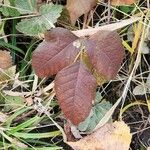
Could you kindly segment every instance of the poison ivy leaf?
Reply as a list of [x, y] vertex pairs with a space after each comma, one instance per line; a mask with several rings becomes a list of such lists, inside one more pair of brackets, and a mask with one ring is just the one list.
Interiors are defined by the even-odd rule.
[[104, 116], [107, 112], [112, 106], [108, 101], [107, 103], [104, 99], [102, 102], [97, 104], [94, 106], [93, 107], [90, 114], [86, 119], [85, 121], [80, 123], [78, 127], [79, 130], [82, 131], [93, 131], [93, 130], [99, 122]]
[[80, 16], [89, 12], [96, 4], [96, 1], [98, 0], [67, 0], [67, 4], [66, 7], [69, 12], [72, 25], [74, 25], [76, 21]]
[[18, 23], [16, 27], [18, 31], [19, 31], [25, 34], [32, 36], [37, 36], [39, 34], [43, 33], [47, 30], [52, 29], [50, 28], [55, 27], [54, 24], [57, 20], [58, 17], [60, 17], [60, 13], [62, 12], [62, 8], [64, 8], [60, 5], [48, 4], [44, 5], [42, 5], [39, 10], [39, 14], [41, 14], [37, 17], [34, 17], [30, 19], [24, 19], [20, 22]]
[[[92, 107], [92, 100], [94, 99], [94, 95], [96, 87], [96, 81], [93, 76], [90, 72], [94, 69], [97, 73], [102, 79], [109, 80], [115, 77], [121, 65], [122, 59], [123, 61], [124, 52], [119, 35], [115, 32], [107, 31], [101, 31], [95, 34], [89, 38], [79, 39], [73, 34], [69, 30], [61, 28], [55, 28], [45, 34], [45, 40], [38, 47], [33, 54], [32, 61], [32, 65], [34, 69], [36, 74], [40, 77], [47, 77], [51, 75], [57, 74], [55, 81], [55, 89], [59, 104], [67, 119], [69, 119], [74, 125], [78, 125], [81, 122], [85, 120], [88, 116]], [[102, 114], [97, 117], [97, 113], [94, 108], [94, 114], [96, 114], [92, 119], [92, 121], [88, 121], [89, 126], [85, 127], [92, 130], [102, 117]], [[82, 55], [81, 59], [85, 64], [78, 62], [78, 54]], [[81, 54], [86, 51], [85, 57]], [[72, 63], [76, 60], [76, 63]], [[92, 114], [90, 118], [94, 115]], [[89, 123], [92, 122], [92, 124]]]
[[88, 39], [86, 43], [85, 43], [87, 50], [89, 56], [92, 64], [98, 74], [103, 77], [107, 80], [109, 80], [115, 78], [120, 67], [124, 56], [124, 50], [122, 44], [122, 42], [117, 32], [111, 31], [107, 31], [103, 30], [105, 31], [100, 31], [90, 37], [89, 41], [91, 42], [89, 44]]
[[56, 74], [56, 73], [62, 69], [67, 66], [74, 61], [76, 56], [79, 52], [80, 50], [73, 45], [75, 40], [78, 38], [68, 30], [67, 29], [59, 28], [55, 28], [45, 34], [45, 41], [42, 42], [37, 48], [34, 52], [32, 58], [32, 65], [34, 69], [36, 74], [40, 77], [45, 77]]
[[78, 141], [74, 142], [66, 142], [75, 150], [127, 150], [130, 148], [130, 144], [131, 142], [132, 136], [130, 132], [130, 128], [123, 122], [115, 122], [111, 124], [108, 124], [108, 123], [103, 126], [90, 135], [87, 136]]
[[111, 4], [114, 5], [118, 5], [116, 6], [121, 5], [130, 5], [136, 2], [138, 0], [111, 0]]
[[93, 76], [82, 62], [77, 62], [63, 69], [56, 75], [55, 82], [55, 89], [56, 95], [58, 99], [59, 104], [67, 119], [69, 119], [74, 125], [78, 125], [80, 122], [84, 121], [89, 114], [91, 110], [92, 106], [92, 102], [95, 98], [96, 82]]
[[[84, 52], [82, 52], [82, 62], [83, 60], [84, 64], [86, 64], [86, 65], [92, 73], [96, 80], [98, 85], [101, 85], [106, 82], [105, 76], [104, 78], [102, 75], [100, 76], [95, 69], [95, 67], [94, 69], [91, 63], [89, 55], [88, 56], [87, 51]], [[88, 41], [88, 45], [89, 45], [93, 46], [92, 42], [90, 43], [89, 39]], [[91, 49], [94, 49], [94, 47], [91, 47]], [[85, 44], [87, 42], [85, 39]], [[94, 52], [92, 51], [91, 51], [92, 53]], [[84, 41], [83, 44], [84, 46]]]
[[15, 0], [15, 6], [16, 6], [18, 11], [22, 14], [29, 14], [37, 12], [36, 11], [36, 0]]

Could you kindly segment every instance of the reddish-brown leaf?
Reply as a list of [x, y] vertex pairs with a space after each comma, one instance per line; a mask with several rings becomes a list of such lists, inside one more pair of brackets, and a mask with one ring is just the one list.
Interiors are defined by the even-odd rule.
[[90, 58], [91, 62], [93, 66], [96, 70], [98, 74], [102, 76], [107, 80], [109, 80], [115, 78], [123, 60], [124, 54], [124, 50], [122, 44], [122, 42], [117, 32], [107, 31], [100, 31], [95, 34], [89, 39], [90, 43], [87, 40], [85, 44]]
[[89, 12], [96, 4], [96, 1], [98, 0], [67, 0], [67, 4], [66, 7], [69, 12], [72, 25], [74, 25], [76, 21], [80, 16]]
[[45, 34], [45, 41], [41, 42], [35, 51], [34, 52], [32, 58], [32, 65], [35, 72], [39, 77], [48, 77], [48, 76], [56, 74], [59, 71], [73, 62], [76, 56], [80, 50], [76, 47], [73, 44], [73, 43], [77, 38], [75, 35], [68, 30], [63, 28], [55, 28]]
[[123, 5], [130, 5], [136, 2], [138, 0], [111, 0], [111, 4], [114, 5], [118, 5], [116, 6]]
[[56, 75], [55, 82], [55, 89], [56, 95], [58, 99], [59, 104], [67, 119], [69, 119], [74, 125], [78, 125], [80, 122], [84, 121], [89, 114], [92, 107], [92, 101], [93, 101], [95, 97], [96, 85], [96, 81], [92, 75], [83, 63], [79, 62], [76, 62], [76, 63], [67, 67], [63, 69]]

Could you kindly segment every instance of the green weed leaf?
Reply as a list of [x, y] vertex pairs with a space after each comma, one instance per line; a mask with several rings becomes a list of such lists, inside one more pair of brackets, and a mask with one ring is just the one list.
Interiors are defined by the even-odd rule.
[[18, 23], [16, 27], [18, 31], [22, 32], [23, 33], [31, 36], [35, 36], [45, 32], [47, 30], [52, 29], [50, 28], [55, 27], [54, 24], [55, 23], [56, 23], [58, 17], [59, 17], [63, 7], [61, 5], [47, 4], [42, 6], [41, 6], [39, 11], [40, 15], [38, 17], [34, 17], [30, 19], [24, 19], [20, 22]]
[[15, 3], [16, 6], [18, 11], [22, 14], [30, 14], [36, 12], [35, 8], [36, 10], [36, 0], [16, 0]]
[[0, 12], [5, 16], [7, 17], [10, 16], [15, 17], [20, 15], [19, 11], [15, 8], [14, 4], [15, 0], [5, 0], [4, 3], [5, 6], [1, 6], [0, 8]]
[[94, 106], [93, 107], [90, 114], [85, 120], [86, 121], [81, 122], [78, 127], [79, 130], [82, 131], [91, 131], [95, 128], [98, 123], [103, 117], [111, 107], [112, 106], [108, 101], [107, 103], [104, 99], [102, 102], [97, 104]]

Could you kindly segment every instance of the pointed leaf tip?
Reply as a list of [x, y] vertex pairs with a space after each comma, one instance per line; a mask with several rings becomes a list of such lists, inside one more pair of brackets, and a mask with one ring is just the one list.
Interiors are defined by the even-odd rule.
[[32, 60], [32, 66], [36, 74], [40, 77], [47, 77], [55, 74], [59, 71], [73, 62], [77, 54], [79, 53], [80, 49], [76, 48], [73, 44], [73, 43], [77, 38], [75, 35], [68, 30], [63, 28], [55, 28], [50, 31], [51, 32], [46, 32], [45, 35], [45, 41], [44, 41], [41, 43], [39, 45], [33, 53]]
[[93, 66], [96, 70], [99, 75], [104, 77], [106, 80], [110, 80], [115, 78], [121, 66], [124, 56], [124, 49], [122, 45], [122, 42], [117, 32], [113, 31], [108, 31], [104, 30], [98, 32], [92, 36], [91, 36], [89, 40], [90, 42], [87, 41], [85, 44], [86, 47], [88, 52], [89, 57]]
[[56, 75], [55, 82], [55, 89], [56, 95], [58, 99], [59, 104], [63, 112], [67, 119], [69, 119], [74, 125], [78, 125], [80, 122], [84, 121], [89, 114], [91, 110], [92, 106], [92, 102], [95, 98], [96, 86], [96, 81], [92, 75], [83, 63], [79, 62], [76, 63], [67, 67], [63, 69]]

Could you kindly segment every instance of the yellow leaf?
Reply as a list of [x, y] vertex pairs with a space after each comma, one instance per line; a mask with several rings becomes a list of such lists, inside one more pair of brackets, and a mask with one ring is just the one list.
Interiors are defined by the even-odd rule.
[[80, 140], [76, 142], [66, 142], [75, 150], [128, 150], [130, 146], [132, 136], [130, 132], [130, 128], [123, 122], [115, 122], [111, 124], [108, 124], [108, 123], [103, 126], [90, 135], [87, 136]]
[[123, 40], [122, 43], [125, 48], [126, 48], [132, 55], [134, 51], [133, 50], [126, 41]]
[[134, 30], [134, 35], [135, 33], [134, 39], [132, 45], [132, 51], [134, 52], [137, 47], [139, 41], [141, 37], [142, 30], [143, 26], [142, 22], [140, 21], [137, 26], [135, 26], [133, 30]]

